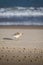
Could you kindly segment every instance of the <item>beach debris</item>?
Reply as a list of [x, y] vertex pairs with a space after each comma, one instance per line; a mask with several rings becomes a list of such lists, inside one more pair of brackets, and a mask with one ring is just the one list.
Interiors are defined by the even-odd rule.
[[5, 40], [14, 40], [11, 38], [2, 38]]
[[23, 35], [23, 33], [22, 33], [16, 32], [18, 33], [13, 34], [13, 38], [14, 37], [17, 39]]

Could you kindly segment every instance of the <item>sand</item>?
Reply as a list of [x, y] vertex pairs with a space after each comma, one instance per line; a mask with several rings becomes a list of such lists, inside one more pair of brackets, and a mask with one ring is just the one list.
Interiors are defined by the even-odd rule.
[[[9, 65], [13, 65], [11, 64], [15, 65], [13, 64], [18, 65], [37, 65], [35, 64], [39, 65], [43, 65], [43, 27], [31, 27], [33, 26], [28, 27], [18, 26], [20, 27], [15, 26], [17, 27], [12, 26], [14, 27], [0, 27], [0, 65], [6, 65], [4, 64]], [[23, 33], [23, 34], [19, 39], [15, 39], [13, 36], [13, 34], [17, 33], [15, 32]]]

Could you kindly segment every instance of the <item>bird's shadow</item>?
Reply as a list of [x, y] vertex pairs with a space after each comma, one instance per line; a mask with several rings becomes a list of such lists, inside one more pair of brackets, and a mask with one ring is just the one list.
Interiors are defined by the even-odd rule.
[[14, 40], [11, 38], [3, 38], [3, 40]]

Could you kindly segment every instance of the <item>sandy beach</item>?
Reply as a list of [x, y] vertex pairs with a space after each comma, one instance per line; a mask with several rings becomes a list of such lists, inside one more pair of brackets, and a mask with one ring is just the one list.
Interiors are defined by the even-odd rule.
[[[35, 64], [39, 65], [43, 65], [43, 25], [41, 28], [40, 26], [38, 27], [34, 26], [36, 27], [33, 26], [32, 28], [32, 26], [28, 27], [22, 27], [24, 26], [20, 27], [22, 26], [16, 27], [18, 26], [13, 27], [15, 26], [11, 27], [5, 27], [7, 26], [1, 27], [0, 25], [0, 65], [6, 65], [4, 64], [9, 65], [15, 65], [13, 64], [18, 65], [37, 65]], [[15, 39], [13, 36], [13, 34], [18, 33], [16, 32], [22, 33], [24, 34], [18, 39]]]

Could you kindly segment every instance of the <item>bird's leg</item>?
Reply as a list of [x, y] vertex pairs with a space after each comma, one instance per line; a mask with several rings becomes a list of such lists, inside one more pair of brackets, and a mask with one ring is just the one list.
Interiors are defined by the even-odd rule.
[[20, 40], [18, 39], [20, 38], [16, 38], [16, 41]]

